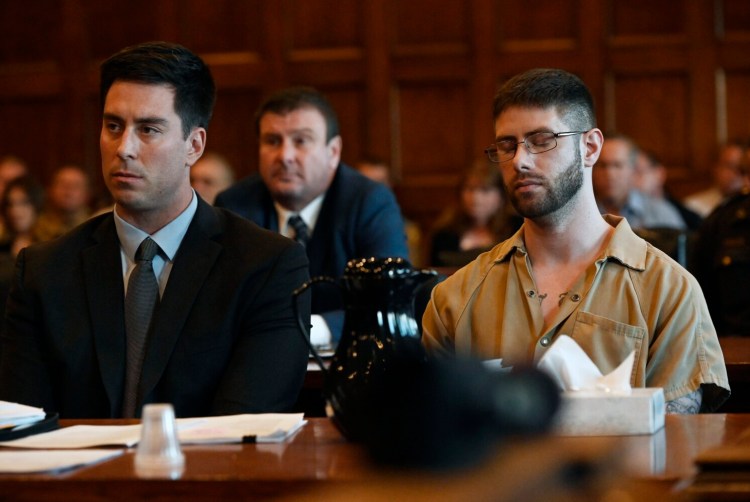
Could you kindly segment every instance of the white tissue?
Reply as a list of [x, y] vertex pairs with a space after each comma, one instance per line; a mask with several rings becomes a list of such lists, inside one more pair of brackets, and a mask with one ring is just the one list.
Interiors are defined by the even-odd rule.
[[630, 378], [634, 361], [634, 351], [632, 351], [616, 369], [607, 375], [603, 375], [599, 369], [588, 356], [572, 338], [566, 335], [560, 335], [540, 360], [537, 366], [540, 370], [547, 372], [556, 382], [562, 391], [593, 391], [622, 394], [631, 394]]

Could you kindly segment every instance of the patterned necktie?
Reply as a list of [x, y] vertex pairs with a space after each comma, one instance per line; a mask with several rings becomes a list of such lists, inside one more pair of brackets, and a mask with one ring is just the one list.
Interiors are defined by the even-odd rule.
[[128, 418], [135, 417], [138, 398], [138, 388], [144, 356], [147, 336], [149, 331], [154, 310], [159, 300], [159, 287], [153, 269], [152, 260], [159, 250], [159, 246], [150, 238], [146, 238], [140, 245], [135, 255], [136, 266], [130, 274], [125, 302], [125, 319], [127, 350], [125, 385], [123, 400], [123, 417]]
[[294, 229], [295, 233], [294, 240], [306, 247], [307, 243], [309, 239], [308, 227], [299, 215], [294, 215], [289, 217], [288, 221], [288, 225]]

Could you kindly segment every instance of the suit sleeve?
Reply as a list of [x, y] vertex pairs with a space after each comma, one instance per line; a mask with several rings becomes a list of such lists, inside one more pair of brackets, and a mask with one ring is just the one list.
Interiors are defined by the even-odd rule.
[[302, 247], [290, 242], [278, 255], [263, 277], [250, 279], [262, 281], [259, 292], [238, 308], [243, 308], [236, 344], [229, 363], [216, 394], [212, 412], [218, 414], [273, 412], [289, 411], [296, 402], [306, 372], [309, 350], [303, 338], [307, 335], [299, 325], [310, 326], [310, 294], [308, 290], [297, 299], [297, 309], [294, 304], [293, 291], [309, 279], [307, 258]]
[[32, 292], [27, 289], [26, 280], [26, 249], [20, 253], [16, 263], [15, 274], [6, 306], [6, 312], [0, 342], [0, 399], [44, 408], [48, 412], [55, 411], [55, 406], [50, 377], [41, 344], [42, 330], [40, 323], [42, 316]]

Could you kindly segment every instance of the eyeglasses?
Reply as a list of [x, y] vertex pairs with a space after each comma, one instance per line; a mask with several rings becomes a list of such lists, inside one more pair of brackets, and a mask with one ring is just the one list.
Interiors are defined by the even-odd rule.
[[572, 131], [559, 133], [545, 132], [541, 132], [532, 134], [526, 137], [521, 141], [516, 141], [509, 139], [500, 140], [489, 146], [484, 151], [490, 161], [497, 163], [505, 162], [514, 158], [518, 145], [523, 143], [529, 153], [536, 154], [543, 153], [552, 150], [557, 146], [557, 142], [556, 138], [583, 134], [589, 131]]

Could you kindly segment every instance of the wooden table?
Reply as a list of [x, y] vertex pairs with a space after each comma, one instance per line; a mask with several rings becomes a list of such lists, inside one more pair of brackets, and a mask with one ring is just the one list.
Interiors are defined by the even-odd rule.
[[[596, 465], [610, 463], [618, 474], [617, 479], [636, 479], [659, 483], [666, 490], [689, 479], [697, 472], [691, 460], [701, 451], [730, 441], [750, 426], [750, 414], [713, 414], [690, 416], [667, 416], [666, 428], [654, 435], [611, 438], [553, 437], [511, 445], [500, 445], [497, 455], [475, 474], [459, 473], [461, 480], [443, 474], [389, 473], [371, 464], [362, 446], [345, 441], [328, 419], [314, 418], [287, 443], [201, 446], [185, 446], [186, 470], [179, 480], [139, 480], [133, 468], [133, 449], [110, 461], [61, 474], [0, 475], [0, 499], [5, 500], [136, 500], [140, 499], [179, 500], [263, 499], [282, 496], [295, 500], [303, 496], [316, 498], [320, 489], [327, 492], [326, 498], [335, 500], [338, 490], [365, 490], [374, 501], [381, 486], [399, 487], [407, 492], [416, 485], [415, 492], [425, 496], [438, 493], [450, 501], [451, 489], [463, 495], [466, 490], [479, 489], [491, 479], [493, 491], [505, 486], [510, 495], [513, 484], [533, 484], [534, 480], [522, 476], [540, 476], [549, 481], [548, 471], [571, 463], [572, 455], [582, 455]], [[534, 469], [521, 469], [522, 462], [533, 463]], [[104, 424], [113, 421], [86, 421], [85, 423]], [[481, 469], [490, 469], [494, 474], [488, 477]], [[63, 426], [83, 422], [62, 421]]]

